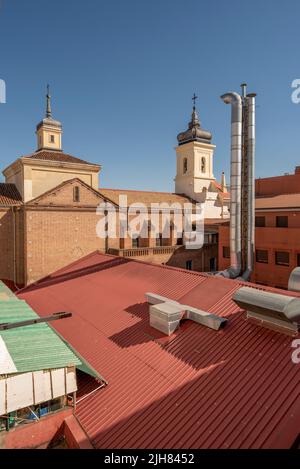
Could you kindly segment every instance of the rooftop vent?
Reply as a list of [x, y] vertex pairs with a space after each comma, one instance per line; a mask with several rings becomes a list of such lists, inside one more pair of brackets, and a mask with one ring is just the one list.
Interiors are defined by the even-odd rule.
[[300, 267], [296, 267], [291, 273], [289, 279], [288, 286], [288, 290], [293, 291], [300, 292]]
[[146, 299], [150, 306], [149, 310], [150, 314], [150, 325], [161, 332], [169, 336], [179, 327], [181, 319], [188, 319], [215, 330], [218, 330], [225, 325], [227, 319], [219, 317], [215, 315], [187, 305], [183, 305], [177, 302], [162, 296], [152, 293], [145, 293]]
[[290, 335], [297, 335], [300, 322], [300, 299], [294, 297], [268, 292], [258, 290], [254, 288], [246, 287], [242, 287], [233, 294], [233, 299], [237, 304], [239, 306], [247, 311], [247, 317], [268, 328], [286, 333]]

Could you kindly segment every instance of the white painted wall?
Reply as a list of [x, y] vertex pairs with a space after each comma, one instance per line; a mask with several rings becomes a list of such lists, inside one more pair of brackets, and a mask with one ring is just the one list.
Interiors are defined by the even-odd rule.
[[0, 415], [4, 414], [60, 397], [73, 392], [77, 391], [76, 372], [75, 367], [69, 367], [56, 369], [17, 374], [9, 376], [0, 376]]

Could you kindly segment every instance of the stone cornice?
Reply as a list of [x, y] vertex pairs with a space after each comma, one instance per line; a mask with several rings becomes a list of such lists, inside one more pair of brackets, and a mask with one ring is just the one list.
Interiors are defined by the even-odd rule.
[[3, 171], [3, 175], [6, 176], [8, 175], [10, 171], [15, 172], [19, 166], [38, 166], [56, 168], [63, 168], [75, 170], [82, 170], [90, 172], [98, 172], [102, 169], [101, 165], [94, 164], [74, 163], [57, 161], [28, 158], [29, 157], [20, 157], [7, 167]]
[[34, 158], [22, 157], [21, 156], [20, 160], [23, 165], [36, 166], [50, 167], [59, 168], [67, 168], [79, 170], [80, 169], [92, 172], [99, 172], [101, 168], [101, 165], [94, 164], [74, 163], [58, 161], [50, 160], [46, 160]]

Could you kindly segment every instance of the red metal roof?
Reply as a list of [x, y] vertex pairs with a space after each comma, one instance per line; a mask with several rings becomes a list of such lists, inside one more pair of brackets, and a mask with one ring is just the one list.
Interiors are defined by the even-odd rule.
[[[107, 378], [109, 384], [77, 405], [77, 417], [96, 448], [263, 448], [290, 447], [300, 432], [300, 378], [299, 367], [291, 362], [291, 337], [255, 325], [246, 319], [244, 314], [232, 300], [232, 295], [242, 284], [238, 282], [183, 270], [94, 253], [19, 293], [41, 316], [66, 309], [74, 314], [68, 321], [57, 321], [54, 326], [92, 366]], [[226, 327], [218, 332], [189, 321], [183, 323], [178, 331], [168, 338], [149, 326], [149, 314], [144, 292], [153, 292], [228, 318]]]

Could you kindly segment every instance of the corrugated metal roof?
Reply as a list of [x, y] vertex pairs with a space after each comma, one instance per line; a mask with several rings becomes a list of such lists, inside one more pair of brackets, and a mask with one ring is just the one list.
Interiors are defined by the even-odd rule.
[[[300, 427], [294, 424], [300, 409], [300, 369], [291, 362], [291, 337], [252, 324], [232, 299], [232, 295], [243, 283], [182, 270], [125, 259], [116, 262], [116, 257], [93, 254], [83, 259], [72, 266], [61, 270], [48, 280], [23, 290], [18, 295], [23, 298], [43, 316], [65, 307], [74, 314], [68, 323], [58, 322], [54, 325], [59, 331], [94, 368], [104, 373], [110, 385], [77, 404], [77, 416], [96, 448], [261, 448], [290, 447], [298, 436]], [[149, 326], [149, 311], [143, 295], [147, 290], [230, 319], [225, 328], [217, 332], [188, 321], [183, 323], [178, 331], [168, 338]], [[276, 289], [258, 287], [272, 292]]]
[[10, 288], [7, 287], [3, 281], [0, 281], [0, 300], [5, 300], [5, 301], [13, 299], [16, 299], [16, 297]]
[[[1, 330], [0, 335], [15, 366], [17, 372], [25, 372], [64, 367], [70, 365], [80, 365], [81, 363], [77, 356], [65, 344], [58, 336], [54, 330], [46, 323], [41, 323], [28, 326], [6, 330]], [[12, 293], [6, 299], [1, 296], [1, 293], [7, 294], [7, 289], [1, 281], [0, 283], [0, 323], [12, 323], [24, 320], [33, 319], [37, 318], [38, 316], [25, 301], [17, 299]], [[4, 364], [0, 370], [0, 374], [5, 374]]]
[[74, 353], [80, 360], [81, 363], [77, 365], [77, 368], [84, 373], [103, 382], [103, 383], [108, 384], [108, 383], [105, 378], [86, 361], [72, 346], [69, 342], [67, 342], [56, 330], [56, 332], [60, 337], [63, 342], [67, 345], [67, 347], [71, 349]]

